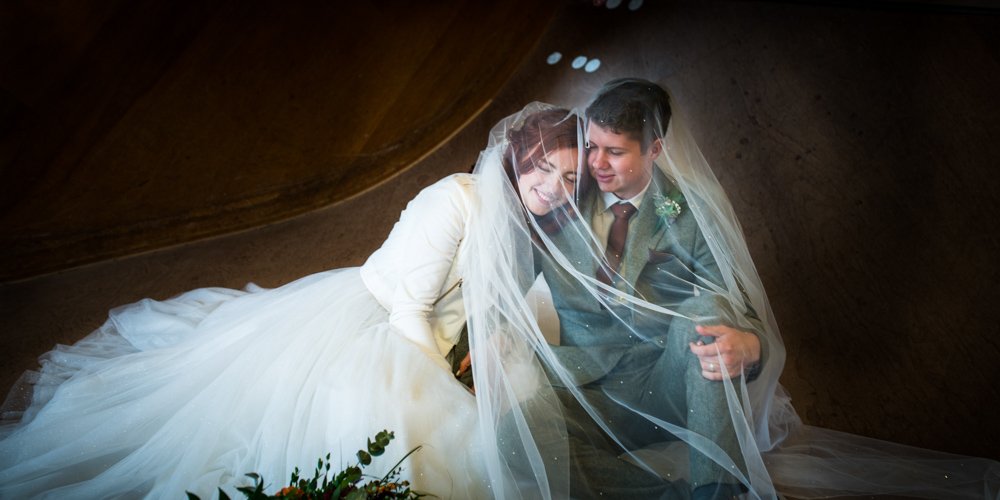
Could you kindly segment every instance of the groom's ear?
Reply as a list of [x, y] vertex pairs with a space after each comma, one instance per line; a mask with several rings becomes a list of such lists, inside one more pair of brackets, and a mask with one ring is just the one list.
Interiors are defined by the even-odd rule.
[[663, 139], [661, 138], [655, 140], [650, 144], [648, 153], [649, 153], [651, 159], [654, 159], [659, 156], [663, 149], [662, 143]]

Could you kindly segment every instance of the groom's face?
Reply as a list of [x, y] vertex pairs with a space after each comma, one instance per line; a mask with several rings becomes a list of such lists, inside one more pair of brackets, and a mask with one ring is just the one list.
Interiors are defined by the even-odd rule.
[[591, 173], [602, 192], [610, 192], [622, 199], [630, 199], [643, 190], [648, 184], [652, 176], [653, 160], [659, 153], [659, 141], [655, 142], [643, 153], [640, 141], [625, 134], [619, 134], [592, 123], [587, 127], [588, 165]]

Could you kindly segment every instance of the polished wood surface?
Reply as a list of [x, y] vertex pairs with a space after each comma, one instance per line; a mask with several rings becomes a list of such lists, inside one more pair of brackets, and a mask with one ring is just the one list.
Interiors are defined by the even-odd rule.
[[0, 281], [26, 277], [268, 223], [336, 202], [377, 184], [433, 150], [487, 105], [540, 37], [554, 10], [555, 2], [453, 0], [437, 2], [271, 2], [142, 0], [100, 3], [58, 2], [13, 2], [8, 4], [0, 60], [5, 133], [0, 148], [4, 182], [0, 192]]

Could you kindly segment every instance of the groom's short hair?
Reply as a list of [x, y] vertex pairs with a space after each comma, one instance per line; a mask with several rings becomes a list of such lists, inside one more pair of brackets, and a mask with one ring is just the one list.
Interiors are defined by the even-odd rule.
[[654, 140], [664, 137], [671, 114], [668, 95], [664, 89], [653, 82], [636, 78], [619, 78], [606, 83], [585, 110], [585, 115], [588, 121], [617, 134], [625, 134], [639, 141], [644, 152]]

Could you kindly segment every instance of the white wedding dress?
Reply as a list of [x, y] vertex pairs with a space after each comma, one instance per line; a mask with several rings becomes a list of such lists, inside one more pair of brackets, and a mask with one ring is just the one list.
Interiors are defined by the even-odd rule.
[[456, 288], [463, 237], [476, 192], [473, 176], [453, 175], [422, 191], [407, 207], [386, 243], [363, 267], [334, 270], [309, 276], [275, 289], [197, 289], [164, 301], [145, 300], [113, 310], [103, 326], [73, 346], [60, 346], [43, 356], [41, 371], [26, 373], [6, 404], [26, 396], [33, 401], [22, 415], [7, 415], [0, 447], [0, 498], [183, 498], [186, 490], [211, 499], [220, 485], [236, 499], [235, 487], [253, 483], [244, 473], [258, 472], [272, 492], [285, 485], [296, 466], [309, 478], [318, 459], [330, 452], [334, 468], [357, 464], [356, 454], [379, 430], [391, 430], [396, 438], [365, 472], [380, 477], [412, 448], [421, 448], [402, 463], [402, 475], [418, 490], [444, 498], [488, 497], [485, 475], [478, 464], [476, 399], [445, 367], [444, 355], [458, 339], [464, 320], [460, 288]]

